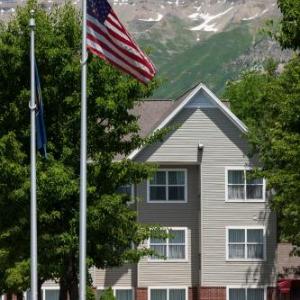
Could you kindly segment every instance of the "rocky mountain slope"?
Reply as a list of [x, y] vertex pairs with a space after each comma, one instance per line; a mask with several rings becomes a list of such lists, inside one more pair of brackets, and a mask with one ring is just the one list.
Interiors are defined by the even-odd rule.
[[163, 84], [156, 92], [154, 97], [161, 98], [175, 98], [191, 86], [200, 81], [205, 83], [218, 94], [222, 94], [226, 81], [237, 78], [238, 74], [242, 71], [249, 68], [261, 68], [267, 59], [271, 57], [281, 62], [287, 61], [291, 54], [289, 51], [282, 52], [278, 44], [260, 33], [267, 19], [277, 19], [281, 16], [277, 7], [276, 0], [135, 0], [113, 0], [113, 6], [140, 44], [145, 48], [149, 48], [152, 58], [158, 69], [158, 73], [163, 80]]
[[[278, 19], [280, 15], [277, 7], [276, 0], [109, 0], [122, 21], [143, 48], [148, 49], [158, 71], [158, 75], [163, 79], [163, 85], [156, 91], [154, 98], [175, 98], [192, 85], [200, 81], [205, 83], [218, 94], [222, 94], [226, 81], [236, 78], [241, 71], [247, 68], [260, 68], [269, 56], [281, 62], [285, 62], [291, 55], [288, 51], [282, 52], [278, 44], [260, 33], [260, 29], [264, 26], [266, 19]], [[10, 15], [15, 13], [16, 6], [24, 4], [24, 0], [0, 0], [0, 19], [7, 19]], [[54, 3], [62, 3], [63, 0], [43, 0], [42, 5], [49, 10]], [[73, 0], [74, 5], [80, 5], [80, 0]]]

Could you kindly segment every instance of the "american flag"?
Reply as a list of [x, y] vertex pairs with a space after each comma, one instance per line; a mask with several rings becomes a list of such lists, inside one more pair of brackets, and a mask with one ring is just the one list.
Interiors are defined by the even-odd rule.
[[87, 0], [87, 46], [90, 51], [96, 55], [114, 65], [125, 72], [131, 75], [143, 83], [148, 83], [154, 76], [156, 72], [154, 65], [139, 47], [122, 24], [110, 5], [106, 0]]

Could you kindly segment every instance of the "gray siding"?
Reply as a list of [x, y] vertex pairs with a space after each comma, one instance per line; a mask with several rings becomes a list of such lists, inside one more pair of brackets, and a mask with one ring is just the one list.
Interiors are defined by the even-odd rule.
[[[225, 166], [242, 166], [254, 164], [247, 156], [248, 152], [248, 146], [241, 133], [231, 121], [217, 108], [204, 108], [200, 109], [194, 108], [185, 108], [171, 123], [179, 125], [179, 128], [170, 133], [164, 142], [146, 148], [137, 156], [137, 160], [172, 163], [201, 163], [202, 181], [202, 191], [201, 196], [202, 216], [200, 229], [202, 233], [201, 246], [201, 285], [206, 286], [223, 286], [233, 284], [264, 284], [271, 285], [275, 283], [276, 220], [265, 203], [225, 203]], [[261, 225], [266, 226], [267, 236], [267, 262], [226, 262], [226, 226], [254, 226]], [[151, 274], [154, 279], [156, 266], [148, 266], [141, 263], [139, 267], [139, 277], [142, 272], [146, 273], [141, 278], [151, 279]], [[149, 207], [145, 207], [142, 221], [148, 221], [149, 215], [156, 215], [158, 219], [163, 212], [160, 208], [154, 211], [149, 211]], [[169, 280], [179, 280], [179, 276], [182, 276], [181, 282], [186, 282], [186, 277], [178, 266], [177, 276], [172, 275]], [[178, 225], [185, 223], [185, 219], [190, 217], [182, 212]], [[199, 152], [198, 147], [199, 142], [204, 145], [204, 150]], [[139, 279], [142, 284], [146, 284], [146, 280]], [[161, 267], [170, 270], [169, 265]], [[174, 210], [171, 206], [165, 210]], [[172, 218], [171, 212], [167, 219]]]
[[102, 288], [103, 287], [107, 288], [108, 287], [118, 286], [121, 287], [131, 287], [136, 286], [136, 266], [134, 265], [126, 265], [119, 268], [115, 268], [103, 270], [99, 269], [93, 268], [90, 270], [90, 274], [92, 275], [94, 286]]
[[[169, 203], [159, 204], [146, 202], [146, 182], [138, 187], [138, 194], [142, 196], [143, 200], [138, 205], [139, 221], [148, 224], [159, 224], [166, 227], [187, 227], [188, 245], [188, 262], [157, 262], [149, 261], [145, 257], [138, 265], [138, 286], [143, 287], [152, 286], [183, 285], [190, 286], [199, 284], [199, 240], [200, 236], [199, 229], [199, 197], [200, 193], [199, 174], [199, 166], [190, 166], [180, 165], [180, 168], [187, 168], [188, 199], [188, 203]], [[175, 168], [177, 167], [165, 165], [160, 168]]]

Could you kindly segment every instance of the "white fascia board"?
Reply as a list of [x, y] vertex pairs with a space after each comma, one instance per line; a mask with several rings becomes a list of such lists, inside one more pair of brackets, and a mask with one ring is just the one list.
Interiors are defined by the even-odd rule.
[[211, 91], [203, 84], [201, 84], [201, 85], [203, 89], [211, 98], [226, 116], [230, 118], [232, 121], [243, 133], [247, 133], [248, 131], [248, 130], [245, 124], [221, 101], [218, 98], [215, 94]]
[[[224, 104], [220, 101], [216, 95], [207, 88], [204, 84], [201, 83], [196, 87], [191, 92], [180, 105], [177, 106], [153, 131], [153, 133], [163, 128], [179, 113], [194, 96], [196, 94], [202, 89], [206, 92], [225, 115], [244, 133], [245, 133], [249, 132], [245, 124]], [[134, 159], [137, 154], [145, 147], [143, 146], [139, 148], [138, 148], [131, 152], [131, 153], [128, 157], [128, 159]]]

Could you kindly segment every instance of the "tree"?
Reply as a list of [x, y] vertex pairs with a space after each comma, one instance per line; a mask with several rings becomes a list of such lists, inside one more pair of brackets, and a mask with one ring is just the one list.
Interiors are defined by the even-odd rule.
[[[29, 94], [29, 33], [28, 22], [31, 8], [35, 10], [36, 28], [36, 59], [41, 77], [42, 91], [46, 114], [46, 124], [48, 139], [48, 160], [39, 156], [37, 163], [38, 187], [38, 240], [39, 284], [49, 279], [57, 279], [60, 285], [60, 299], [66, 299], [67, 292], [71, 299], [78, 299], [78, 249], [79, 189], [80, 121], [80, 43], [81, 36], [79, 13], [70, 3], [46, 13], [36, 2], [31, 1], [24, 7], [18, 9], [15, 17], [7, 24], [1, 24], [0, 29], [0, 225], [0, 265], [4, 267], [4, 272], [0, 276], [6, 291], [19, 291], [29, 287], [29, 209], [30, 205], [29, 190], [29, 113], [28, 106]], [[126, 205], [130, 197], [116, 194], [117, 188], [124, 184], [138, 183], [150, 176], [154, 170], [154, 165], [137, 163], [124, 159], [118, 162], [114, 160], [117, 156], [124, 157], [143, 144], [156, 139], [142, 139], [138, 134], [139, 128], [136, 116], [129, 112], [138, 102], [151, 94], [156, 85], [155, 81], [148, 86], [143, 86], [135, 80], [125, 76], [97, 58], [90, 56], [88, 63], [88, 156], [91, 163], [88, 164], [88, 218], [87, 265], [102, 268], [119, 266], [127, 262], [137, 262], [141, 256], [149, 254], [149, 250], [142, 248], [132, 249], [132, 244], [138, 245], [152, 234], [159, 234], [157, 230], [137, 223], [136, 213]]]
[[290, 48], [296, 50], [300, 50], [300, 2], [293, 0], [278, 0], [278, 5], [282, 13], [282, 19], [280, 23], [280, 29], [277, 36], [278, 39], [283, 48]]
[[[268, 65], [265, 72], [249, 72], [242, 74], [241, 79], [228, 85], [225, 93], [231, 104], [233, 111], [245, 121], [249, 128], [248, 139], [253, 148], [252, 153], [258, 154], [262, 167], [261, 175], [265, 176], [268, 181], [268, 186], [272, 194], [272, 199], [271, 203], [278, 216], [280, 233], [282, 238], [300, 247], [300, 128], [300, 55], [296, 52], [294, 57], [287, 63], [282, 74], [277, 74], [274, 67], [274, 62]], [[283, 48], [300, 49], [300, 2], [291, 0], [278, 0], [278, 5], [282, 13], [279, 29], [275, 36]], [[296, 247], [295, 253], [300, 254]]]
[[245, 121], [248, 126], [249, 130], [247, 137], [253, 148], [251, 154], [257, 154], [262, 165], [262, 169], [259, 173], [267, 178], [268, 188], [272, 194], [271, 203], [278, 215], [281, 237], [282, 238], [291, 242], [296, 246], [300, 246], [300, 137], [300, 58], [297, 56], [286, 65], [282, 74], [277, 74], [273, 72], [250, 72], [243, 74], [240, 80], [229, 84], [226, 90], [226, 96], [230, 101], [232, 110]]

